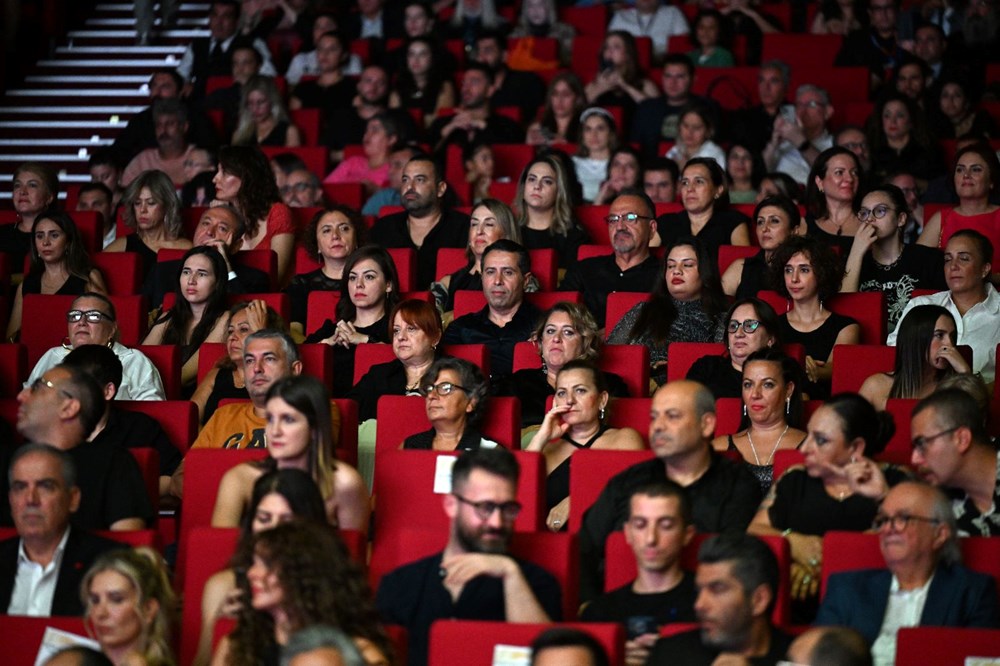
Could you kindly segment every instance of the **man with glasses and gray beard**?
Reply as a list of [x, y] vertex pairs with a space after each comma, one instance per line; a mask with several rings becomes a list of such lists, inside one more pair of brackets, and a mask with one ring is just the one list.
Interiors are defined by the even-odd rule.
[[452, 492], [443, 498], [443, 507], [450, 520], [449, 539], [444, 551], [398, 568], [382, 578], [376, 597], [376, 605], [384, 622], [402, 625], [408, 630], [409, 666], [422, 666], [427, 663], [430, 627], [435, 620], [447, 618], [503, 621], [519, 623], [542, 623], [559, 620], [561, 615], [561, 593], [557, 580], [543, 569], [508, 555], [507, 551], [515, 520], [522, 506], [516, 501], [519, 468], [516, 458], [505, 448], [471, 450], [458, 457], [452, 470]]

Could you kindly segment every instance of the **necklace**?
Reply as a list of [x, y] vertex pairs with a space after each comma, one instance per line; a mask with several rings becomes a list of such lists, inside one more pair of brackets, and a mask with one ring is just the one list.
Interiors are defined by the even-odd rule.
[[900, 261], [902, 257], [902, 249], [900, 252], [892, 262], [888, 264], [881, 264], [878, 260], [874, 259], [874, 255], [872, 258], [876, 268], [886, 272], [890, 271], [896, 267]]
[[[766, 465], [770, 465], [777, 449], [780, 447], [780, 443], [790, 427], [786, 424], [785, 428], [779, 437], [769, 456], [764, 464]], [[751, 434], [752, 428], [748, 428], [746, 434], [754, 456], [756, 465], [761, 466], [759, 459]]]

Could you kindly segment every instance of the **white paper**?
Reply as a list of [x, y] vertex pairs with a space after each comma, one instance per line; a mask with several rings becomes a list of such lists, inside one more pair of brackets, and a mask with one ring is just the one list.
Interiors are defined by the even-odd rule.
[[531, 651], [529, 647], [525, 646], [520, 646], [500, 644], [495, 644], [493, 654], [492, 666], [530, 666], [531, 658]]
[[100, 651], [100, 647], [97, 642], [89, 638], [52, 627], [46, 627], [35, 662], [35, 666], [41, 666], [58, 652], [71, 646], [84, 646]]
[[437, 457], [434, 477], [433, 490], [434, 494], [449, 494], [452, 488], [451, 481], [452, 468], [457, 458], [456, 456], [448, 455], [441, 455]]
[[964, 666], [1000, 666], [1000, 657], [982, 657], [970, 656], [965, 659]]

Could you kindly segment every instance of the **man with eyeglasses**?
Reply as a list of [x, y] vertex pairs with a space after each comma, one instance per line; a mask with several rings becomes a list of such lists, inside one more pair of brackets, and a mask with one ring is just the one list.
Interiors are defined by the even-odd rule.
[[126, 347], [116, 340], [118, 330], [114, 305], [105, 295], [89, 292], [76, 297], [66, 314], [68, 333], [63, 344], [49, 349], [42, 356], [28, 377], [27, 384], [32, 384], [50, 369], [61, 363], [72, 350], [80, 346], [96, 344], [109, 347], [121, 361], [123, 370], [122, 379], [115, 398], [119, 400], [166, 400], [165, 391], [160, 374], [150, 359], [139, 350]]
[[318, 177], [307, 169], [300, 168], [294, 170], [287, 175], [285, 184], [281, 188], [282, 197], [287, 206], [295, 208], [323, 206], [323, 195]]
[[613, 254], [585, 259], [571, 265], [559, 287], [559, 291], [578, 291], [582, 293], [584, 303], [591, 312], [600, 328], [604, 328], [606, 321], [606, 302], [611, 292], [651, 292], [660, 272], [659, 263], [649, 250], [649, 242], [656, 228], [655, 206], [643, 190], [627, 187], [611, 202], [606, 220]]
[[795, 111], [795, 122], [790, 122], [780, 115], [775, 119], [770, 141], [762, 152], [768, 171], [784, 172], [801, 185], [806, 185], [813, 162], [821, 152], [833, 146], [833, 138], [826, 126], [835, 112], [827, 91], [813, 84], [802, 84], [796, 90]]
[[[121, 446], [87, 441], [105, 413], [104, 393], [94, 378], [81, 369], [59, 364], [40, 376], [18, 394], [17, 429], [25, 441], [48, 444], [68, 454], [76, 467], [81, 499], [74, 517], [74, 524], [87, 530], [142, 530], [153, 521], [154, 514], [139, 467], [132, 455]], [[10, 525], [9, 506], [3, 506], [0, 524]], [[8, 480], [5, 476], [0, 483], [5, 491]]]
[[940, 491], [926, 484], [903, 482], [893, 487], [883, 501], [873, 523], [886, 565], [886, 569], [869, 569], [832, 574], [815, 624], [845, 626], [857, 630], [870, 645], [875, 666], [891, 666], [895, 659], [897, 631], [904, 627], [935, 626], [997, 628], [1000, 624], [996, 586], [991, 576], [972, 571], [962, 566], [955, 521], [949, 501]]
[[438, 619], [494, 620], [518, 623], [545, 623], [559, 620], [561, 615], [561, 594], [559, 584], [551, 574], [537, 566], [508, 555], [508, 545], [521, 505], [516, 501], [519, 467], [514, 455], [502, 448], [481, 448], [461, 454], [451, 470], [451, 493], [443, 497], [443, 508], [450, 520], [449, 539], [442, 552], [400, 567], [383, 577], [376, 596], [376, 605], [384, 622], [404, 626], [408, 631], [409, 666], [421, 666], [427, 663], [428, 640], [431, 624]]

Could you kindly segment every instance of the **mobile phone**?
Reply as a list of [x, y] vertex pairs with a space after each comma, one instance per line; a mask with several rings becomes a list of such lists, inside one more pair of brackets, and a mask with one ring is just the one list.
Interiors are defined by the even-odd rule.
[[797, 122], [795, 106], [789, 104], [781, 105], [780, 111], [780, 115], [785, 122], [789, 124], [794, 124]]
[[626, 630], [628, 640], [633, 640], [639, 636], [650, 633], [655, 634], [660, 630], [655, 617], [651, 616], [629, 616], [626, 621]]

